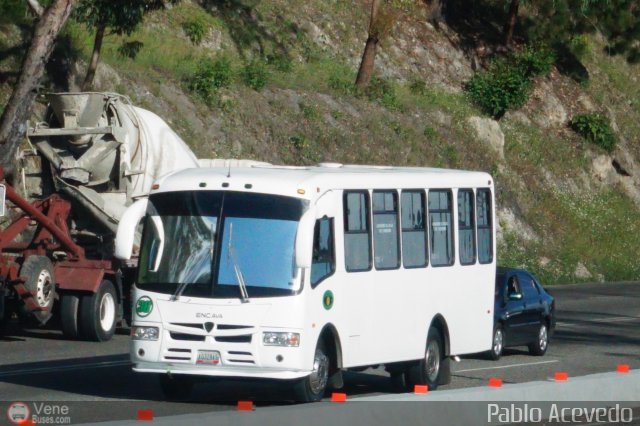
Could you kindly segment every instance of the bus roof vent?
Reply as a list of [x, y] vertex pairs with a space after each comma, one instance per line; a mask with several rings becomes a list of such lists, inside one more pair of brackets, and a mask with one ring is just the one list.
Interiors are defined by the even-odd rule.
[[317, 164], [318, 167], [329, 168], [339, 168], [343, 167], [343, 164], [341, 163], [329, 162], [322, 162]]

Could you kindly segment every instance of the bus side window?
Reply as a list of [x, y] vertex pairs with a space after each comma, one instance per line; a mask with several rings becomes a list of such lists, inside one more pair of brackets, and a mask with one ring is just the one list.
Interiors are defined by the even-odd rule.
[[431, 190], [428, 195], [431, 247], [431, 262], [433, 266], [449, 266], [454, 264], [454, 245], [452, 219], [452, 198], [450, 190]]
[[322, 281], [334, 273], [335, 269], [334, 233], [333, 220], [326, 217], [316, 221], [314, 231], [313, 250], [311, 272], [310, 278], [312, 288], [314, 288]]
[[478, 252], [479, 262], [483, 264], [491, 263], [493, 260], [493, 246], [492, 217], [491, 194], [490, 189], [478, 189], [476, 196], [477, 214]]
[[402, 250], [404, 267], [408, 268], [427, 267], [427, 241], [425, 211], [425, 196], [424, 191], [415, 191], [403, 190], [401, 197], [401, 216], [402, 238]]
[[344, 212], [344, 230], [345, 252], [345, 265], [347, 272], [354, 272], [367, 271], [371, 269], [371, 240], [369, 210], [369, 195], [368, 191], [345, 191], [343, 196]]
[[400, 255], [398, 225], [398, 199], [396, 191], [388, 190], [381, 190], [379, 191], [373, 191], [373, 204], [372, 202], [373, 214], [374, 244], [374, 261], [376, 269], [380, 270], [400, 268]]
[[474, 195], [472, 190], [464, 189], [458, 190], [458, 221], [459, 253], [460, 261], [461, 265], [471, 265], [476, 263], [476, 253], [474, 217]]

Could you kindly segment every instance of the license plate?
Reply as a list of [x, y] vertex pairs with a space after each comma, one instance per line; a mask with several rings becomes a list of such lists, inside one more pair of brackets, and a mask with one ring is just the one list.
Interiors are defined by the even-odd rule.
[[196, 363], [199, 364], [218, 365], [221, 363], [221, 359], [219, 351], [199, 350]]

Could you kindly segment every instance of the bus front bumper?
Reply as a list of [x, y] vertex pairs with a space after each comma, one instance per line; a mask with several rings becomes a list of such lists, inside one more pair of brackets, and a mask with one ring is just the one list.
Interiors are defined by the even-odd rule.
[[267, 368], [253, 367], [229, 366], [220, 365], [216, 366], [208, 366], [178, 363], [180, 364], [156, 362], [138, 362], [133, 364], [133, 371], [140, 373], [173, 374], [180, 374], [204, 376], [219, 377], [237, 377], [250, 378], [273, 379], [288, 380], [301, 378], [310, 375], [310, 371]]

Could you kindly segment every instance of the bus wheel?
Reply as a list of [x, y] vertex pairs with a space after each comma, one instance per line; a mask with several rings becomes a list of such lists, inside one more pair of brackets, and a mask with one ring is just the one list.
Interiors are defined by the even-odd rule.
[[88, 340], [99, 341], [106, 341], [110, 340], [114, 333], [116, 328], [117, 310], [117, 299], [115, 287], [109, 280], [103, 280], [100, 285], [97, 292], [93, 294], [83, 295], [80, 301], [79, 314], [79, 327], [81, 335]]
[[64, 293], [61, 295], [60, 312], [60, 317], [63, 334], [67, 339], [76, 339], [79, 337], [78, 320], [78, 310], [80, 298], [78, 295], [71, 293]]
[[190, 376], [184, 375], [176, 375], [162, 374], [159, 378], [161, 391], [166, 399], [172, 401], [184, 401], [189, 399], [193, 390], [194, 382]]
[[440, 381], [442, 372], [444, 353], [442, 339], [438, 330], [434, 327], [430, 327], [427, 340], [425, 355], [420, 361], [409, 367], [408, 374], [409, 383], [411, 387], [418, 384], [422, 385], [426, 384], [430, 390], [436, 390]]
[[[36, 311], [31, 313], [41, 324], [45, 324], [51, 316], [53, 306], [56, 292], [55, 288], [54, 269], [52, 262], [45, 256], [39, 256], [33, 255], [26, 258], [20, 270], [19, 275], [27, 278], [25, 286], [33, 296], [33, 298], [38, 306], [44, 310]], [[23, 305], [20, 309], [24, 311], [23, 315], [27, 312]]]
[[316, 402], [321, 400], [326, 391], [329, 378], [330, 360], [325, 347], [322, 341], [320, 341], [315, 351], [313, 366], [313, 370], [310, 375], [305, 377], [297, 382], [294, 387], [295, 399], [300, 402]]

